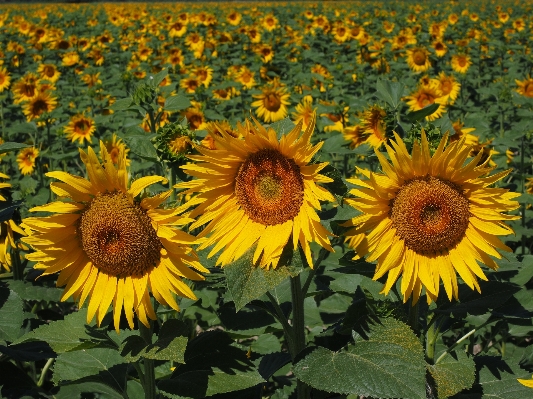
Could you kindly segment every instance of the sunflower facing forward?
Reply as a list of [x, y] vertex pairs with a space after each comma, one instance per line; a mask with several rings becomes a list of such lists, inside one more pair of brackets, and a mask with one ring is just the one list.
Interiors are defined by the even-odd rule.
[[80, 149], [81, 158], [87, 169], [89, 180], [60, 171], [50, 172], [46, 176], [63, 181], [51, 183], [51, 190], [60, 197], [69, 198], [69, 202], [56, 202], [33, 208], [31, 212], [54, 212], [53, 216], [25, 218], [24, 225], [35, 232], [23, 240], [37, 251], [26, 256], [29, 260], [37, 262], [35, 268], [44, 270], [43, 276], [60, 272], [57, 282], [58, 286], [66, 285], [61, 299], [65, 300], [71, 296], [80, 301], [80, 308], [89, 297], [87, 323], [96, 316], [99, 325], [112, 304], [115, 329], [119, 329], [120, 316], [123, 308], [130, 328], [133, 328], [133, 316], [135, 312], [142, 323], [148, 327], [148, 318], [156, 320], [156, 316], [150, 300], [149, 291], [159, 303], [178, 309], [173, 293], [184, 297], [195, 298], [194, 293], [181, 279], [203, 280], [202, 276], [188, 267], [204, 272], [208, 272], [199, 262], [196, 254], [189, 245], [197, 242], [196, 238], [173, 227], [185, 225], [193, 220], [178, 215], [187, 209], [183, 206], [172, 209], [157, 209], [172, 193], [167, 191], [152, 197], [146, 197], [139, 201], [134, 199], [147, 187], [165, 179], [159, 176], [146, 176], [135, 181], [128, 187], [128, 176], [124, 151], [119, 154], [117, 167], [104, 145], [100, 143], [100, 153], [103, 160], [102, 165], [91, 147], [87, 153]]
[[201, 147], [196, 148], [202, 155], [189, 157], [198, 163], [181, 166], [188, 173], [198, 179], [178, 184], [175, 188], [187, 188], [184, 194], [199, 193], [191, 201], [199, 205], [189, 216], [199, 218], [190, 227], [195, 228], [208, 223], [198, 238], [208, 237], [197, 249], [204, 249], [214, 244], [209, 257], [222, 250], [217, 263], [224, 266], [239, 258], [250, 248], [257, 244], [253, 258], [254, 264], [259, 261], [259, 266], [265, 268], [275, 268], [278, 264], [283, 249], [291, 238], [295, 250], [299, 242], [311, 267], [312, 263], [309, 242], [314, 242], [332, 252], [328, 236], [333, 236], [321, 224], [315, 209], [320, 209], [320, 201], [334, 201], [334, 196], [316, 183], [329, 183], [331, 179], [318, 173], [329, 163], [309, 164], [312, 158], [323, 144], [311, 145], [310, 138], [315, 126], [315, 115], [305, 132], [301, 135], [301, 122], [290, 132], [278, 141], [274, 129], [266, 129], [256, 122], [256, 126], [248, 123], [241, 127], [242, 140], [231, 136], [220, 128], [219, 134], [211, 134], [218, 150], [211, 150]]
[[362, 171], [367, 179], [352, 179], [347, 181], [360, 187], [350, 191], [356, 197], [345, 201], [363, 213], [348, 222], [347, 226], [354, 226], [347, 234], [347, 240], [360, 257], [368, 254], [367, 261], [377, 261], [374, 280], [389, 273], [383, 291], [386, 295], [402, 273], [401, 291], [405, 301], [413, 294], [413, 303], [417, 303], [423, 286], [426, 290], [428, 302], [435, 301], [439, 292], [441, 278], [448, 298], [458, 298], [458, 286], [456, 271], [470, 288], [481, 291], [476, 277], [487, 280], [477, 261], [493, 269], [498, 269], [497, 263], [490, 257], [502, 258], [497, 249], [510, 251], [497, 236], [512, 234], [512, 229], [505, 225], [504, 221], [520, 218], [503, 213], [518, 208], [518, 203], [511, 199], [521, 195], [504, 189], [487, 187], [509, 174], [509, 170], [488, 176], [492, 168], [486, 166], [487, 162], [479, 165], [480, 154], [464, 165], [471, 148], [464, 145], [464, 138], [452, 143], [445, 148], [447, 137], [443, 138], [431, 158], [427, 139], [423, 133], [421, 145], [415, 142], [411, 156], [400, 137], [395, 134], [396, 142], [390, 141], [392, 148], [386, 145], [392, 164], [380, 153], [376, 151], [384, 174]]

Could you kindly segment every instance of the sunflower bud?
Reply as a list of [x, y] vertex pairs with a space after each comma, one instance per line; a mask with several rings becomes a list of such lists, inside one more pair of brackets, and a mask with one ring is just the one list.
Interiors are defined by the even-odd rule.
[[182, 163], [186, 158], [187, 154], [190, 154], [192, 149], [192, 143], [195, 137], [194, 132], [190, 130], [185, 119], [181, 120], [183, 121], [168, 123], [157, 130], [157, 135], [155, 139], [155, 147], [160, 159], [172, 163]]

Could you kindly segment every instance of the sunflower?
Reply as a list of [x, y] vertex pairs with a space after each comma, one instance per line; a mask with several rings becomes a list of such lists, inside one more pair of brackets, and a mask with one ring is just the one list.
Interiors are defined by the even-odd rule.
[[[126, 166], [130, 166], [131, 160], [127, 158], [127, 156], [130, 150], [126, 146], [118, 136], [114, 132], [110, 138], [103, 141], [103, 145], [105, 146], [106, 150], [114, 164], [117, 165], [119, 161], [120, 154], [123, 154], [126, 160], [125, 161]], [[104, 154], [100, 153], [101, 159], [103, 159], [103, 155]]]
[[307, 95], [302, 98], [301, 103], [297, 104], [295, 108], [297, 109], [292, 114], [294, 123], [298, 124], [301, 120], [302, 124], [302, 130], [306, 130], [313, 118], [316, 108], [317, 107], [313, 107], [313, 99], [311, 95]]
[[431, 63], [429, 59], [429, 54], [428, 50], [422, 47], [415, 47], [407, 50], [407, 62], [409, 66], [413, 71], [418, 72], [423, 72], [427, 70], [431, 67]]
[[74, 143], [77, 139], [81, 145], [85, 139], [89, 144], [92, 138], [92, 134], [96, 131], [96, 126], [94, 120], [81, 114], [77, 114], [72, 117], [67, 125], [64, 129], [64, 131], [69, 139]]
[[39, 154], [39, 149], [32, 147], [23, 149], [18, 153], [17, 158], [17, 163], [20, 170], [23, 175], [31, 174], [34, 170], [35, 166], [35, 161]]
[[12, 89], [14, 96], [14, 103], [17, 104], [21, 102], [30, 100], [37, 95], [38, 90], [37, 89], [39, 79], [37, 75], [31, 72], [27, 72], [26, 74], [13, 84]]
[[432, 44], [434, 51], [435, 49], [435, 54], [439, 57], [443, 57], [447, 52], [448, 49], [447, 48], [446, 44], [441, 40], [437, 40]]
[[196, 76], [192, 76], [187, 78], [181, 79], [180, 83], [180, 87], [184, 89], [185, 89], [186, 93], [195, 93], [201, 83], [199, 79]]
[[457, 98], [459, 94], [461, 88], [461, 84], [451, 75], [447, 75], [443, 72], [440, 72], [438, 78], [434, 79], [430, 79], [442, 96], [442, 101], [449, 104], [453, 104]]
[[256, 85], [255, 79], [254, 77], [255, 73], [249, 70], [247, 67], [243, 66], [240, 70], [236, 75], [234, 80], [240, 83], [245, 87], [243, 88], [249, 89]]
[[208, 87], [212, 79], [213, 75], [213, 69], [208, 66], [198, 66], [194, 68], [193, 68], [191, 72], [206, 88]]
[[57, 106], [57, 99], [48, 92], [41, 92], [22, 105], [24, 115], [25, 114], [28, 121], [31, 121], [40, 117], [45, 113], [48, 113], [54, 110]]
[[0, 93], [9, 88], [11, 80], [10, 79], [10, 75], [6, 68], [4, 67], [0, 67]]
[[183, 206], [173, 209], [157, 209], [170, 196], [171, 190], [140, 200], [135, 199], [147, 186], [166, 180], [159, 176], [149, 176], [138, 179], [128, 187], [128, 173], [126, 169], [124, 152], [120, 152], [117, 167], [113, 161], [102, 142], [99, 148], [103, 159], [102, 165], [91, 147], [87, 153], [80, 149], [80, 156], [87, 169], [89, 180], [60, 171], [50, 172], [46, 176], [63, 181], [50, 183], [51, 190], [60, 197], [70, 198], [68, 202], [56, 202], [33, 208], [31, 212], [55, 212], [53, 216], [25, 218], [24, 225], [33, 230], [32, 236], [23, 239], [37, 251], [26, 256], [29, 260], [37, 262], [35, 268], [44, 270], [43, 276], [60, 272], [57, 282], [58, 286], [66, 285], [61, 301], [73, 296], [79, 303], [80, 308], [89, 296], [87, 322], [91, 321], [95, 315], [99, 326], [112, 303], [115, 329], [119, 330], [120, 317], [123, 309], [130, 328], [133, 328], [133, 316], [135, 312], [142, 324], [149, 326], [148, 318], [155, 320], [156, 316], [150, 300], [150, 291], [158, 302], [179, 310], [173, 294], [194, 299], [195, 295], [181, 279], [203, 280], [202, 276], [189, 268], [189, 265], [199, 271], [208, 272], [199, 262], [196, 254], [190, 245], [198, 242], [194, 237], [174, 228], [192, 222], [190, 218], [178, 215], [187, 209]]
[[479, 144], [479, 138], [475, 135], [469, 134], [477, 129], [473, 128], [463, 128], [464, 124], [460, 121], [452, 122], [452, 125], [454, 130], [454, 134], [450, 136], [450, 142], [458, 141], [462, 139], [464, 140], [464, 144], [468, 146], [475, 146]]
[[57, 82], [61, 74], [57, 68], [57, 66], [53, 64], [40, 64], [37, 70], [39, 74], [41, 79], [46, 80], [52, 83], [53, 83]]
[[201, 141], [201, 145], [206, 148], [213, 150], [217, 149], [215, 141], [213, 138], [214, 135], [219, 135], [217, 136], [223, 137], [222, 132], [235, 138], [240, 137], [240, 136], [231, 126], [227, 120], [221, 120], [223, 121], [211, 122], [207, 122], [205, 129], [210, 133]]
[[357, 125], [344, 128], [342, 133], [345, 140], [349, 142], [350, 149], [354, 149], [365, 142], [368, 138], [363, 134], [363, 130], [360, 125]]
[[77, 52], [73, 51], [74, 52], [68, 52], [63, 55], [62, 60], [62, 65], [67, 67], [74, 66], [78, 64], [80, 60], [79, 54]]
[[252, 102], [252, 106], [257, 108], [256, 113], [266, 123], [279, 121], [288, 115], [287, 106], [291, 103], [289, 102], [290, 94], [287, 93], [285, 88], [281, 87], [270, 86], [262, 88], [262, 94], [252, 96], [258, 100]]
[[452, 56], [451, 62], [451, 66], [452, 68], [455, 72], [464, 74], [468, 71], [469, 67], [473, 64], [469, 56], [464, 54], [457, 54]]
[[430, 85], [428, 86], [420, 86], [417, 91], [406, 97], [407, 101], [407, 105], [409, 106], [411, 111], [417, 111], [422, 109], [432, 104], [436, 103], [440, 105], [438, 109], [432, 114], [426, 117], [427, 121], [431, 121], [441, 117], [445, 111], [445, 101], [440, 92], [436, 87]]
[[363, 213], [345, 224], [353, 227], [347, 234], [347, 240], [356, 251], [356, 258], [368, 254], [367, 261], [377, 261], [374, 279], [379, 279], [388, 272], [387, 280], [382, 292], [388, 293], [402, 272], [401, 290], [405, 302], [413, 294], [413, 304], [418, 301], [423, 286], [425, 287], [428, 302], [435, 301], [439, 293], [439, 285], [442, 278], [448, 299], [458, 299], [458, 286], [456, 271], [470, 288], [481, 291], [476, 277], [487, 280], [477, 261], [495, 270], [499, 267], [490, 255], [500, 259], [501, 255], [496, 249], [511, 250], [495, 236], [512, 234], [512, 230], [502, 221], [520, 218], [503, 213], [518, 208], [519, 203], [511, 199], [521, 195], [504, 189], [487, 187], [508, 175], [509, 170], [488, 176], [491, 169], [484, 163], [478, 166], [479, 155], [465, 164], [470, 148], [464, 146], [464, 139], [450, 144], [446, 147], [447, 135], [443, 138], [432, 157], [426, 137], [423, 132], [421, 143], [415, 142], [411, 156], [402, 139], [395, 133], [396, 142], [391, 141], [392, 147], [385, 145], [392, 164], [380, 153], [376, 151], [384, 174], [362, 171], [367, 179], [352, 179], [347, 181], [359, 187], [350, 191], [356, 197], [345, 201]]
[[227, 21], [230, 25], [237, 26], [241, 22], [242, 18], [242, 14], [236, 11], [232, 11], [227, 17]]
[[520, 95], [530, 98], [533, 98], [533, 79], [528, 76], [527, 79], [523, 80], [524, 81], [515, 80], [516, 83], [518, 87], [516, 90]]
[[186, 109], [183, 113], [183, 115], [187, 120], [192, 131], [193, 130], [201, 130], [205, 128], [206, 124], [205, 117], [201, 109], [199, 104], [193, 102], [193, 107]]
[[[9, 252], [9, 247], [15, 247], [16, 243], [15, 242], [14, 232], [22, 235], [26, 235], [24, 231], [11, 219], [10, 219], [0, 223], [0, 269], [3, 268], [9, 272], [11, 264], [11, 258]], [[1, 193], [2, 189], [10, 188], [11, 184], [0, 181], [0, 201], [6, 201], [6, 199]], [[4, 179], [8, 179], [10, 177], [0, 172], [0, 178]]]
[[361, 122], [360, 124], [362, 133], [366, 138], [365, 142], [375, 148], [378, 148], [387, 141], [385, 118], [387, 115], [385, 110], [378, 105], [374, 105], [364, 112], [361, 117]]
[[266, 129], [257, 122], [255, 126], [249, 122], [242, 131], [243, 139], [235, 138], [221, 131], [222, 136], [212, 135], [219, 150], [211, 150], [201, 147], [196, 147], [201, 155], [189, 157], [197, 162], [182, 166], [186, 173], [198, 179], [178, 184], [174, 187], [189, 189], [182, 194], [198, 193], [191, 201], [200, 205], [191, 212], [190, 217], [200, 217], [190, 228], [195, 228], [208, 223], [198, 237], [208, 237], [197, 249], [203, 249], [215, 244], [208, 257], [222, 250], [216, 264], [224, 266], [241, 257], [246, 251], [255, 246], [253, 262], [263, 268], [276, 268], [285, 245], [291, 240], [295, 250], [300, 242], [309, 265], [313, 266], [309, 242], [314, 242], [332, 252], [328, 236], [333, 236], [321, 224], [315, 209], [320, 209], [320, 201], [335, 201], [330, 192], [316, 184], [331, 182], [331, 179], [318, 173], [329, 163], [309, 163], [323, 144], [311, 145], [310, 141], [315, 125], [314, 117], [303, 135], [300, 124], [278, 141], [276, 133], [272, 128]]

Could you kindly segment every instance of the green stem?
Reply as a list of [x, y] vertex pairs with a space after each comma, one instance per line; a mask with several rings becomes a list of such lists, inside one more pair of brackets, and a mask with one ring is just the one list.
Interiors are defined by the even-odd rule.
[[293, 329], [290, 325], [282, 310], [277, 301], [268, 290], [266, 294], [274, 308], [275, 312], [275, 316], [282, 325], [284, 332], [285, 338], [287, 342], [288, 349], [292, 360], [296, 355], [294, 345]]
[[307, 292], [314, 277], [316, 273], [318, 268], [328, 253], [328, 251], [323, 248], [322, 248], [319, 253], [318, 257], [314, 264], [313, 268], [311, 269], [305, 282], [302, 288], [302, 294], [304, 298], [305, 299]]
[[39, 380], [37, 383], [37, 386], [40, 387], [44, 384], [45, 377], [48, 370], [53, 363], [55, 359], [53, 358], [49, 358], [42, 370]]
[[13, 276], [14, 280], [23, 280], [24, 276], [22, 276], [24, 275], [21, 262], [20, 263], [19, 249], [15, 247], [13, 249], [12, 259], [13, 263]]
[[430, 317], [429, 324], [426, 335], [426, 361], [430, 364], [434, 364], [435, 348], [436, 342], [440, 328], [433, 323], [434, 319], [438, 316], [432, 315]]
[[412, 304], [413, 299], [411, 296], [410, 303], [408, 319], [408, 324], [411, 326], [415, 333], [418, 333], [419, 329], [419, 302], [418, 300], [416, 304]]
[[[143, 360], [144, 368], [144, 378], [141, 380], [144, 380], [143, 388], [145, 393], [145, 399], [155, 399], [156, 397], [155, 375], [154, 362], [153, 360], [144, 358]], [[140, 335], [144, 340], [147, 345], [152, 344], [152, 324], [150, 321], [150, 327], [146, 327], [142, 322], [139, 322], [139, 329]]]
[[[305, 324], [304, 315], [304, 302], [305, 296], [303, 292], [299, 275], [291, 278], [292, 311], [292, 323], [294, 342], [294, 351], [295, 355], [292, 360], [295, 361], [295, 356], [306, 348]], [[297, 399], [308, 399], [310, 396], [310, 387], [301, 381], [297, 379]]]

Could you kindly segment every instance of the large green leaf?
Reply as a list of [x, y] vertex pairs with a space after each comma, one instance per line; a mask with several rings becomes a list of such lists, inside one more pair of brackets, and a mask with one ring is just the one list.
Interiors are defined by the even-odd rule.
[[157, 360], [162, 360], [173, 361], [179, 363], [184, 363], [184, 355], [188, 339], [187, 338], [188, 329], [184, 322], [174, 319], [170, 319], [165, 322], [160, 330], [158, 338], [156, 342], [147, 346], [144, 339], [137, 335], [131, 335], [125, 339], [121, 349], [121, 354], [130, 362], [136, 361], [142, 357]]
[[12, 142], [5, 142], [2, 144], [0, 144], [0, 155], [8, 152], [17, 150], [30, 147], [29, 145], [20, 143]]
[[458, 351], [452, 354], [448, 354], [441, 362], [435, 365], [428, 365], [428, 368], [436, 384], [438, 399], [445, 399], [456, 394], [464, 389], [469, 389], [475, 381], [475, 362], [463, 352]]
[[125, 136], [124, 140], [133, 153], [134, 153], [140, 157], [145, 159], [154, 161], [157, 160], [157, 154], [153, 144], [150, 139], [150, 135], [132, 135], [130, 136]]
[[398, 107], [404, 94], [405, 87], [402, 83], [385, 80], [378, 80], [376, 86], [376, 95], [381, 99], [386, 102], [395, 109]]
[[186, 97], [181, 95], [176, 95], [170, 97], [165, 100], [164, 109], [166, 111], [172, 112], [179, 111], [183, 110], [191, 106], [190, 100]]
[[306, 356], [294, 366], [293, 371], [298, 378], [309, 385], [320, 390], [345, 394], [355, 394], [374, 397], [389, 398], [425, 399], [425, 365], [423, 349], [417, 337], [406, 324], [391, 318], [381, 320], [382, 324], [373, 325], [370, 329], [368, 341], [357, 336], [354, 345], [349, 345], [347, 351], [333, 352], [325, 348], [319, 347]]
[[28, 282], [17, 280], [13, 280], [8, 283], [9, 284], [9, 288], [16, 292], [20, 297], [26, 300], [47, 301], [59, 302], [61, 297], [62, 289], [54, 287], [49, 287], [34, 285]]
[[23, 301], [17, 293], [4, 287], [0, 287], [0, 339], [11, 342], [14, 341], [23, 334], [22, 325], [24, 321], [25, 317], [23, 310]]
[[107, 385], [120, 392], [125, 389], [127, 367], [123, 358], [115, 349], [107, 348], [93, 348], [91, 349], [84, 349], [79, 351], [63, 353], [58, 356], [54, 364], [53, 371], [53, 382], [57, 384], [73, 381], [85, 381], [100, 382]]
[[407, 120], [412, 123], [421, 121], [426, 117], [432, 114], [437, 111], [440, 106], [440, 104], [435, 103], [427, 106], [420, 110], [411, 112], [406, 115]]
[[41, 326], [34, 330], [27, 333], [17, 340], [14, 344], [30, 341], [46, 341], [57, 354], [62, 353], [95, 345], [91, 343], [91, 337], [86, 329], [86, 309], [82, 309], [77, 312], [65, 316], [64, 320], [54, 321], [46, 325]]
[[133, 102], [132, 98], [129, 97], [127, 98], [120, 99], [114, 102], [109, 108], [114, 111], [121, 111], [126, 110], [131, 106]]
[[253, 300], [258, 298], [281, 283], [287, 278], [297, 276], [303, 269], [303, 263], [299, 250], [293, 251], [290, 244], [285, 247], [277, 268], [269, 270], [265, 270], [253, 264], [253, 255], [255, 250], [255, 246], [249, 250], [239, 259], [224, 268], [227, 281], [227, 286], [232, 296], [237, 311]]
[[165, 396], [173, 398], [191, 398], [198, 399], [224, 393], [242, 390], [265, 382], [253, 364], [248, 360], [245, 352], [235, 346], [232, 339], [222, 331], [211, 331], [202, 334], [190, 341], [185, 354], [185, 364], [177, 366], [171, 378], [159, 382], [158, 387]]

